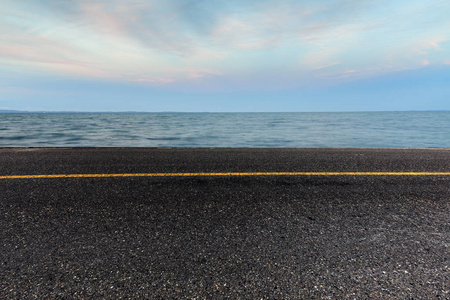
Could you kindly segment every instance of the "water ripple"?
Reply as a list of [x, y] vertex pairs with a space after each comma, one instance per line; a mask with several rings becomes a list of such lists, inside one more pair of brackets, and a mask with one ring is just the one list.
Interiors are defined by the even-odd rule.
[[361, 112], [359, 113], [106, 113], [46, 114], [0, 114], [0, 146], [39, 146], [118, 147], [293, 147], [345, 147], [450, 148], [450, 112]]

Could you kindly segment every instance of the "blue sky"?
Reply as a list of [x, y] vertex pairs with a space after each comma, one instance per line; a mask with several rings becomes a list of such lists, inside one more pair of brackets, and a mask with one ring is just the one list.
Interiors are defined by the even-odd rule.
[[76, 111], [350, 111], [395, 110], [450, 110], [450, 2], [433, 0], [359, 0], [306, 0], [302, 1], [278, 0], [230, 0], [224, 1], [196, 0], [72, 0], [0, 0], [0, 109]]

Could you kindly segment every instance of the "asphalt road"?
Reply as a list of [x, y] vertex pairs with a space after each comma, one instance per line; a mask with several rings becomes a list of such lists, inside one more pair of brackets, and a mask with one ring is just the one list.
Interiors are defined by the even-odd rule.
[[[0, 179], [0, 298], [110, 298], [157, 298], [324, 299], [450, 299], [450, 176], [240, 176], [204, 177], [151, 177]], [[450, 150], [326, 149], [168, 149], [124, 148], [0, 148], [0, 175], [87, 174], [180, 172], [373, 172], [450, 172]]]

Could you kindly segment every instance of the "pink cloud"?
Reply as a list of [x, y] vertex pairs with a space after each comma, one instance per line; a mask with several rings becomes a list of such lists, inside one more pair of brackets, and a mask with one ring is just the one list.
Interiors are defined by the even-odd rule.
[[83, 1], [79, 3], [79, 7], [82, 15], [82, 19], [86, 22], [88, 26], [95, 26], [97, 30], [103, 31], [116, 36], [122, 36], [126, 34], [126, 29], [123, 20], [128, 18], [123, 18], [121, 19], [115, 16], [105, 8], [105, 4], [101, 3], [93, 3]]
[[329, 64], [313, 68], [313, 70], [318, 70], [328, 68], [332, 66], [342, 64], [339, 62], [335, 62], [330, 64]]
[[323, 73], [315, 75], [315, 77], [323, 79], [335, 80], [340, 79], [352, 78], [364, 76], [368, 75], [369, 71], [362, 72], [357, 70], [351, 69], [339, 72], [333, 72]]
[[202, 78], [213, 75], [216, 76], [221, 76], [224, 74], [222, 73], [214, 70], [206, 69], [201, 69], [197, 70], [193, 69], [195, 70], [189, 70], [188, 73], [189, 73], [188, 78], [193, 79], [197, 79]]
[[168, 78], [138, 78], [136, 79], [132, 79], [128, 81], [143, 83], [161, 83], [165, 84], [169, 83], [174, 82], [174, 79]]
[[191, 79], [195, 79], [202, 78], [205, 76], [202, 74], [196, 73], [192, 73], [187, 76]]
[[439, 43], [447, 41], [450, 39], [446, 38], [435, 38], [433, 39], [426, 40], [424, 41], [420, 41], [414, 48], [416, 53], [421, 54], [428, 54], [429, 49], [431, 49], [436, 51], [440, 51], [444, 50], [440, 47]]
[[438, 38], [440, 39], [431, 40], [424, 43], [424, 46], [427, 48], [432, 48], [436, 50], [442, 50], [440, 46], [439, 47], [439, 43], [449, 40], [446, 38]]
[[36, 51], [31, 47], [12, 45], [4, 45], [0, 47], [0, 56], [8, 58], [13, 60], [31, 62], [43, 64], [56, 64], [78, 66], [83, 64], [81, 63], [67, 60], [55, 57], [42, 54]]
[[430, 62], [429, 61], [425, 59], [425, 60], [422, 61], [422, 65], [427, 66], [425, 65], [430, 65]]
[[[28, 44], [24, 45], [15, 45], [7, 44], [0, 46], [0, 57], [6, 58], [10, 61], [18, 63], [26, 63], [26, 67], [30, 69], [46, 69], [55, 72], [70, 75], [103, 78], [107, 78], [111, 77], [110, 73], [89, 62], [88, 58], [81, 55], [80, 53], [61, 43], [40, 37], [31, 37]], [[34, 45], [41, 45], [39, 48]]]

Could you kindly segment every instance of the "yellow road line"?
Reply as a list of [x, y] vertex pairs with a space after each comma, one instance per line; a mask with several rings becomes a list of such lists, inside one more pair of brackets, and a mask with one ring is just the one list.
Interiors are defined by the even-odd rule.
[[88, 178], [99, 177], [103, 178], [108, 177], [188, 177], [211, 176], [449, 176], [450, 172], [222, 172], [218, 173], [135, 173], [113, 174], [63, 174], [41, 175], [12, 175], [0, 176], [0, 179], [30, 179], [53, 178]]

